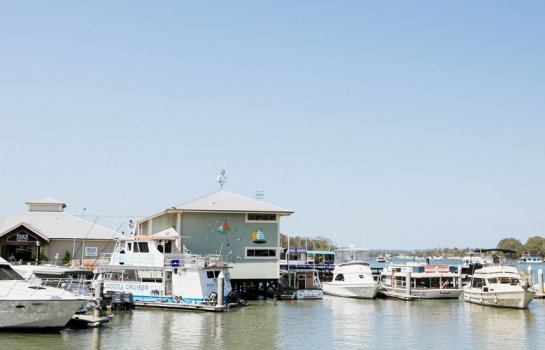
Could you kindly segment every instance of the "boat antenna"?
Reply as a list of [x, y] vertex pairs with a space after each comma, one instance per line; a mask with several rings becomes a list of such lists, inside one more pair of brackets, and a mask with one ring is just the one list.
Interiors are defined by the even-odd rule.
[[97, 261], [102, 257], [102, 255], [106, 249], [112, 241], [115, 241], [115, 237], [117, 233], [118, 234], [123, 224], [124, 223], [121, 223], [116, 230], [113, 235], [110, 239], [97, 256], [93, 264], [93, 266], [96, 265]]
[[338, 248], [340, 248], [340, 245], [337, 237], [335, 232], [333, 232], [333, 236], [334, 235], [337, 247]]
[[[99, 217], [100, 216], [97, 216], [94, 221], [93, 223], [87, 232], [82, 241], [78, 247], [77, 251], [76, 249], [72, 257], [73, 260], [75, 256], [79, 251], [83, 244], [84, 247], [85, 241], [95, 225]], [[80, 265], [83, 265], [84, 249], [82, 251], [82, 260]]]
[[224, 169], [222, 169], [220, 175], [217, 176], [217, 181], [220, 185], [220, 192], [223, 188], [223, 186], [227, 180], [227, 176], [225, 176], [226, 172]]

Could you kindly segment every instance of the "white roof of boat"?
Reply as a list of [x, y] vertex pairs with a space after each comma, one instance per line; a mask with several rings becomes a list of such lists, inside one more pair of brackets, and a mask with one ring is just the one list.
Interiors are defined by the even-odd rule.
[[512, 273], [519, 274], [519, 273], [518, 269], [514, 266], [508, 265], [488, 265], [476, 270], [475, 270], [474, 274], [487, 274], [508, 273]]
[[[119, 239], [122, 240], [127, 241], [132, 240], [159, 240], [157, 239], [164, 240], [174, 240], [180, 238], [182, 238], [177, 232], [174, 228], [169, 228], [164, 230], [163, 230], [156, 233], [152, 235], [139, 235], [127, 237], [127, 235]], [[188, 238], [184, 236], [183, 238], [184, 238]]]
[[282, 215], [288, 215], [293, 213], [293, 211], [288, 209], [282, 208], [262, 201], [256, 200], [223, 190], [207, 195], [191, 201], [180, 204], [173, 208], [184, 211], [194, 211], [198, 212], [205, 211], [248, 212], [255, 212], [278, 213]]

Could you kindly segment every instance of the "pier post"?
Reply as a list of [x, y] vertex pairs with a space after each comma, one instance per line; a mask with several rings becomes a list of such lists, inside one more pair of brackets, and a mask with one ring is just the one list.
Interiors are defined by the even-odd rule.
[[218, 299], [217, 306], [223, 306], [224, 304], [224, 281], [225, 277], [222, 270], [219, 274], [218, 277]]
[[407, 297], [411, 295], [411, 272], [409, 268], [406, 273], [406, 279], [405, 284]]
[[95, 292], [95, 299], [97, 304], [95, 308], [94, 309], [94, 317], [98, 318], [101, 317], [102, 303], [102, 290], [103, 284], [102, 280], [101, 280], [96, 283], [96, 284], [94, 292]]
[[463, 283], [462, 278], [462, 266], [459, 265], [457, 269], [458, 277], [458, 287], [461, 288]]
[[543, 270], [540, 268], [538, 271], [538, 293], [542, 295], [544, 294], [544, 284], [543, 286], [544, 281]]
[[528, 275], [527, 273], [528, 284], [530, 287], [534, 285], [534, 281], [532, 267], [530, 266], [528, 266]]

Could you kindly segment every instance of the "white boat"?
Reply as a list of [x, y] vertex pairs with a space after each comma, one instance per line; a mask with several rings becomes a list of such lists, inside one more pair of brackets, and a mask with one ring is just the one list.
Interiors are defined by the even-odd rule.
[[219, 255], [202, 256], [189, 253], [181, 244], [181, 237], [173, 231], [151, 236], [134, 236], [118, 240], [110, 257], [108, 265], [100, 265], [95, 271], [98, 281], [103, 282], [103, 291], [110, 294], [121, 293], [130, 294], [135, 302], [165, 302], [181, 304], [191, 304], [214, 303], [221, 300], [227, 305], [231, 302], [245, 303], [236, 292], [231, 290], [230, 276], [227, 264], [222, 261]]
[[335, 268], [333, 271], [333, 278], [331, 282], [323, 282], [322, 285], [324, 293], [337, 296], [357, 298], [374, 298], [379, 288], [379, 283], [373, 279], [373, 275], [368, 262], [369, 256], [369, 250], [360, 248], [343, 248], [335, 251]]
[[393, 297], [406, 300], [417, 299], [455, 299], [459, 297], [462, 292], [461, 270], [454, 266], [442, 265], [429, 265], [418, 263], [408, 263], [400, 265], [387, 265], [381, 273], [381, 285], [378, 294], [388, 297]]
[[288, 270], [281, 270], [280, 277], [278, 281], [278, 287], [275, 294], [278, 299], [293, 299], [297, 300], [312, 299], [323, 299], [323, 292], [322, 285], [319, 279], [318, 270], [312, 269], [292, 269]]
[[76, 295], [82, 296], [84, 301], [80, 309], [77, 313], [86, 313], [89, 306], [98, 305], [92, 292], [91, 284], [93, 279], [93, 271], [85, 269], [68, 267], [50, 264], [44, 264], [42, 265], [12, 265], [12, 268], [25, 279], [31, 282], [64, 289], [69, 291]]
[[386, 256], [385, 258], [382, 254], [378, 254], [380, 255], [377, 255], [376, 260], [377, 263], [386, 263], [387, 261]]
[[[480, 265], [484, 266], [485, 265], [490, 264], [493, 262], [493, 258], [490, 256], [484, 256], [482, 252], [481, 251], [477, 252], [472, 250], [473, 251], [469, 251], [467, 255], [465, 255], [462, 259], [462, 266], [466, 266], [467, 267], [471, 265]], [[488, 251], [488, 249], [486, 250], [482, 250], [484, 251]]]
[[532, 255], [528, 254], [524, 254], [520, 257], [519, 262], [519, 263], [526, 264], [542, 264], [543, 262], [543, 260], [541, 256]]
[[493, 264], [474, 271], [469, 282], [464, 288], [464, 300], [467, 302], [481, 305], [521, 309], [526, 308], [533, 299], [536, 292], [533, 287], [529, 287], [519, 271], [516, 267], [499, 264]]
[[13, 270], [11, 265], [0, 257], [0, 329], [5, 330], [27, 330], [25, 329], [56, 330], [61, 329], [66, 326], [76, 312], [82, 305], [84, 301], [82, 297], [77, 296], [66, 290], [52, 287], [30, 282], [22, 278], [18, 273]]

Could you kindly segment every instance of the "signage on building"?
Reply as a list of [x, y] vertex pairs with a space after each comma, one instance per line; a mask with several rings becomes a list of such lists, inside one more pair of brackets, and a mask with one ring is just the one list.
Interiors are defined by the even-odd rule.
[[94, 257], [98, 256], [98, 247], [90, 247], [86, 246], [85, 249], [85, 256], [90, 256]]
[[28, 241], [28, 237], [29, 237], [28, 233], [17, 233], [16, 236], [16, 241], [26, 241], [24, 242]]

